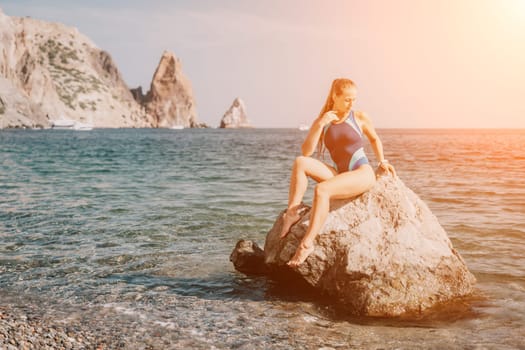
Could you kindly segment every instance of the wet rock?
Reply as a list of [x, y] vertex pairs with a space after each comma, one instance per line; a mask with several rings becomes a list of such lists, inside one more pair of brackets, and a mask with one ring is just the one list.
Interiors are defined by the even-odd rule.
[[[5, 305], [0, 307], [0, 349], [87, 349], [95, 349], [98, 343], [94, 341], [87, 342], [71, 338], [63, 329], [52, 324], [57, 321], [46, 320], [41, 317], [27, 317], [26, 313], [33, 311], [16, 308]], [[89, 338], [94, 339], [90, 330], [85, 328], [75, 331], [75, 335], [78, 339]]]
[[264, 263], [264, 252], [255, 242], [244, 240], [239, 240], [236, 245], [230, 256], [230, 260], [234, 265], [237, 270], [246, 274], [263, 274], [267, 272], [267, 267]]
[[[330, 296], [350, 313], [373, 316], [395, 316], [424, 310], [442, 302], [472, 293], [475, 278], [469, 271], [460, 255], [453, 247], [446, 233], [425, 203], [398, 178], [384, 176], [380, 178], [371, 190], [353, 199], [332, 201], [330, 212], [320, 233], [315, 241], [315, 249], [304, 263], [294, 270], [304, 280], [323, 293]], [[286, 264], [293, 255], [309, 224], [310, 212], [307, 207], [297, 224], [292, 227], [286, 238], [278, 239], [282, 223], [282, 212], [267, 235], [264, 250], [266, 268], [274, 275], [287, 274], [291, 270]]]

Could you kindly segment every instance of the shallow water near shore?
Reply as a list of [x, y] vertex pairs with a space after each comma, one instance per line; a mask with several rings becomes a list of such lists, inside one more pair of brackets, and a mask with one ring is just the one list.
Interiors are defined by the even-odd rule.
[[[0, 131], [0, 297], [3, 303], [61, 322], [79, 322], [95, 332], [103, 330], [123, 347], [132, 348], [313, 348], [482, 348], [509, 349], [524, 348], [525, 320], [525, 152], [525, 130], [379, 130], [387, 158], [394, 164], [401, 179], [429, 205], [478, 281], [475, 295], [418, 317], [406, 319], [374, 319], [344, 316], [326, 300], [296, 286], [281, 286], [263, 277], [247, 277], [235, 271], [228, 258], [238, 238], [256, 240], [261, 246], [276, 217], [286, 206], [290, 169], [306, 133], [291, 129], [219, 130], [211, 129], [163, 130], [126, 130], [60, 131], [56, 130]], [[311, 188], [304, 201], [311, 203]]]

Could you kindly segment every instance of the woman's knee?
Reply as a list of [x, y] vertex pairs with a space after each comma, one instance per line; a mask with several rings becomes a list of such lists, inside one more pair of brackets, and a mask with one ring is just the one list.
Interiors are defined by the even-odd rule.
[[309, 157], [303, 156], [299, 156], [295, 158], [294, 165], [296, 168], [304, 170], [306, 168], [308, 161], [311, 158]]
[[314, 195], [319, 198], [324, 198], [328, 199], [330, 198], [330, 194], [326, 185], [322, 182], [317, 184], [316, 183], [314, 190]]

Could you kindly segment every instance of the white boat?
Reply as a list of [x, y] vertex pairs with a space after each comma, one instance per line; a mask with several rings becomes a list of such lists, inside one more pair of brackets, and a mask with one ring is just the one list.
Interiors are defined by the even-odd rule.
[[77, 122], [76, 121], [73, 127], [73, 130], [86, 131], [91, 130], [93, 129], [93, 125], [85, 123]]
[[175, 129], [177, 130], [184, 129], [184, 126], [179, 124], [176, 124], [172, 126], [171, 125], [171, 129]]
[[300, 124], [298, 128], [301, 131], [305, 131], [309, 130], [310, 126], [309, 128], [309, 125], [305, 124]]
[[92, 124], [84, 123], [61, 117], [61, 118], [53, 121], [52, 123], [52, 127], [53, 129], [62, 130], [74, 130], [85, 131], [94, 129]]
[[73, 129], [73, 128], [75, 125], [75, 121], [62, 117], [59, 119], [52, 121], [52, 128], [55, 129]]

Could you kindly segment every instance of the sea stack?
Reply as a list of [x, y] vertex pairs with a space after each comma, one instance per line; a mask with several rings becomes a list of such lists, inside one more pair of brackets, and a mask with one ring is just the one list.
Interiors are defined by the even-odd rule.
[[[352, 314], [383, 317], [389, 317], [420, 312], [434, 306], [471, 293], [476, 279], [469, 271], [460, 255], [453, 247], [446, 233], [425, 203], [397, 177], [382, 176], [371, 190], [353, 199], [332, 201], [330, 212], [320, 233], [316, 238], [315, 249], [303, 264], [292, 270], [286, 264], [293, 255], [308, 227], [310, 220], [310, 208], [303, 205], [302, 217], [283, 240], [278, 237], [283, 223], [282, 212], [267, 235], [264, 247], [264, 259], [260, 258], [260, 253], [246, 249], [231, 256], [234, 265], [243, 267], [242, 272], [247, 273], [247, 268], [253, 266], [255, 260], [266, 266], [254, 269], [253, 274], [264, 270], [277, 279], [294, 274], [324, 294], [332, 297], [335, 303]], [[250, 265], [240, 260], [250, 259]], [[244, 241], [243, 247], [252, 246]]]
[[246, 108], [244, 102], [238, 96], [233, 102], [229, 109], [225, 113], [221, 119], [220, 128], [250, 128], [252, 127], [249, 122], [247, 117]]
[[[174, 127], [182, 127], [186, 128], [199, 126], [197, 119], [197, 113], [190, 81], [183, 75], [181, 61], [171, 52], [165, 51], [161, 58], [152, 80], [150, 89], [144, 99], [144, 104], [146, 111], [155, 121], [155, 127], [161, 127], [165, 128]], [[141, 94], [141, 90], [134, 90], [135, 95]]]

